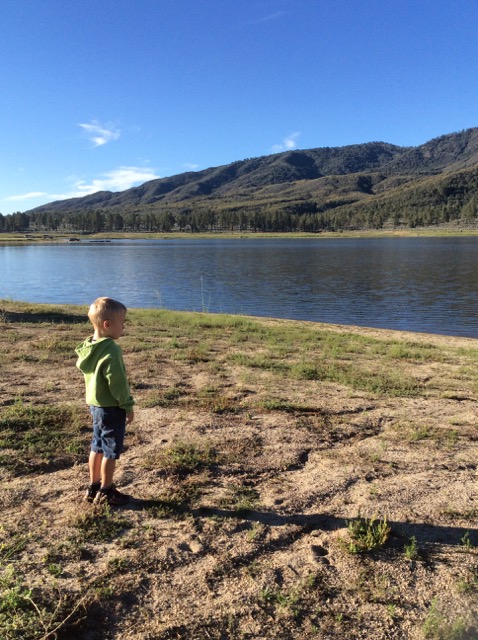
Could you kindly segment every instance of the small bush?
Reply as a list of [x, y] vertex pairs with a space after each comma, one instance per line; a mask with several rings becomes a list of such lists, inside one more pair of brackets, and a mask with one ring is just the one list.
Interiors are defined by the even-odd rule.
[[411, 561], [418, 559], [419, 555], [419, 550], [416, 538], [415, 536], [412, 536], [406, 544], [405, 542], [404, 550], [406, 558]]
[[351, 521], [348, 526], [348, 531], [351, 538], [350, 542], [343, 544], [349, 553], [356, 554], [368, 552], [374, 550], [383, 546], [387, 541], [391, 530], [385, 517], [383, 520], [377, 520], [374, 516], [370, 520], [361, 518]]

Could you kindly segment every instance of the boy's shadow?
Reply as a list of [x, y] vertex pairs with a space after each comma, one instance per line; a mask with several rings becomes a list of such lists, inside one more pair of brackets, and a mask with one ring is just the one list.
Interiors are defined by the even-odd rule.
[[[345, 519], [325, 514], [302, 514], [282, 515], [271, 512], [250, 511], [240, 515], [237, 512], [213, 508], [205, 509], [192, 510], [193, 515], [206, 515], [227, 518], [241, 518], [252, 522], [256, 522], [273, 527], [288, 525], [299, 525], [310, 531], [318, 530], [333, 531], [347, 527], [348, 523], [356, 518]], [[387, 521], [393, 534], [407, 538], [415, 537], [418, 543], [437, 543], [463, 546], [463, 539], [466, 534], [471, 545], [478, 545], [478, 530], [474, 528], [437, 525], [433, 525], [425, 523], [417, 523], [393, 521]]]
[[[331, 531], [346, 528], [349, 522], [355, 518], [346, 519], [326, 514], [298, 514], [284, 515], [273, 512], [252, 510], [242, 512], [212, 507], [203, 507], [195, 509], [185, 508], [182, 512], [196, 517], [211, 517], [227, 519], [233, 519], [263, 524], [272, 527], [278, 527], [288, 525], [297, 525], [302, 527], [307, 531]], [[437, 543], [455, 546], [465, 546], [465, 541], [472, 546], [478, 546], [478, 529], [470, 527], [462, 527], [409, 522], [387, 521], [393, 535], [407, 539], [414, 537], [418, 544]], [[146, 509], [157, 504], [157, 501], [139, 500], [134, 500], [125, 509], [139, 510]]]

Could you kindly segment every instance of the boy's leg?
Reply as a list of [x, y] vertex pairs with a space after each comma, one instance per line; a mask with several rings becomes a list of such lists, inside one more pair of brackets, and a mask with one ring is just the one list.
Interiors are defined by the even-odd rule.
[[103, 458], [103, 453], [98, 453], [94, 451], [90, 451], [89, 461], [90, 483], [95, 485], [101, 481], [101, 473]]
[[116, 462], [116, 459], [110, 459], [103, 457], [101, 464], [101, 488], [108, 488], [112, 485]]
[[101, 485], [101, 465], [104, 454], [93, 451], [90, 451], [89, 464], [90, 483], [85, 494], [85, 500], [88, 502], [92, 502], [100, 489]]
[[88, 502], [93, 502], [101, 486], [101, 465], [103, 457], [103, 453], [101, 449], [101, 432], [95, 407], [90, 406], [90, 412], [92, 416], [93, 426], [93, 432], [90, 453], [88, 463], [90, 479], [90, 483], [85, 494], [85, 500]]
[[116, 462], [123, 450], [123, 445], [126, 423], [126, 411], [117, 407], [111, 407], [109, 408], [96, 408], [95, 412], [98, 418], [98, 422], [101, 428], [101, 442], [102, 458], [100, 471], [101, 487], [94, 500], [95, 504], [101, 504], [105, 502], [110, 505], [115, 506], [120, 506], [126, 504], [129, 500], [129, 496], [118, 491], [113, 483], [113, 479]]
[[106, 503], [112, 506], [122, 506], [129, 502], [130, 496], [117, 490], [113, 483], [113, 477], [115, 468], [116, 460], [103, 457], [103, 460], [101, 468], [101, 486], [94, 500], [95, 504], [99, 504]]

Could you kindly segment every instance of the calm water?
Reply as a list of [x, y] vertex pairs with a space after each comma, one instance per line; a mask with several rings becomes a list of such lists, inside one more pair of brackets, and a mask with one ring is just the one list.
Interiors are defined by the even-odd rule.
[[121, 299], [128, 307], [148, 307], [267, 316], [465, 336], [478, 338], [478, 238], [369, 238], [363, 239], [340, 239], [134, 240], [114, 241], [109, 244], [88, 243], [52, 245], [0, 246], [0, 298], [38, 302], [86, 304], [99, 295], [108, 295]]

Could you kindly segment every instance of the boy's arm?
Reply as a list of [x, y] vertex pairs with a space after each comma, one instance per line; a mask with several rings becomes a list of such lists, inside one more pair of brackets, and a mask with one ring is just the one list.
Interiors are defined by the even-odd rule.
[[134, 415], [133, 409], [134, 401], [131, 395], [121, 352], [117, 352], [111, 355], [105, 368], [104, 374], [108, 384], [111, 395], [115, 398], [121, 408], [125, 409], [128, 416], [132, 414], [131, 418], [128, 419], [128, 422], [132, 422]]

